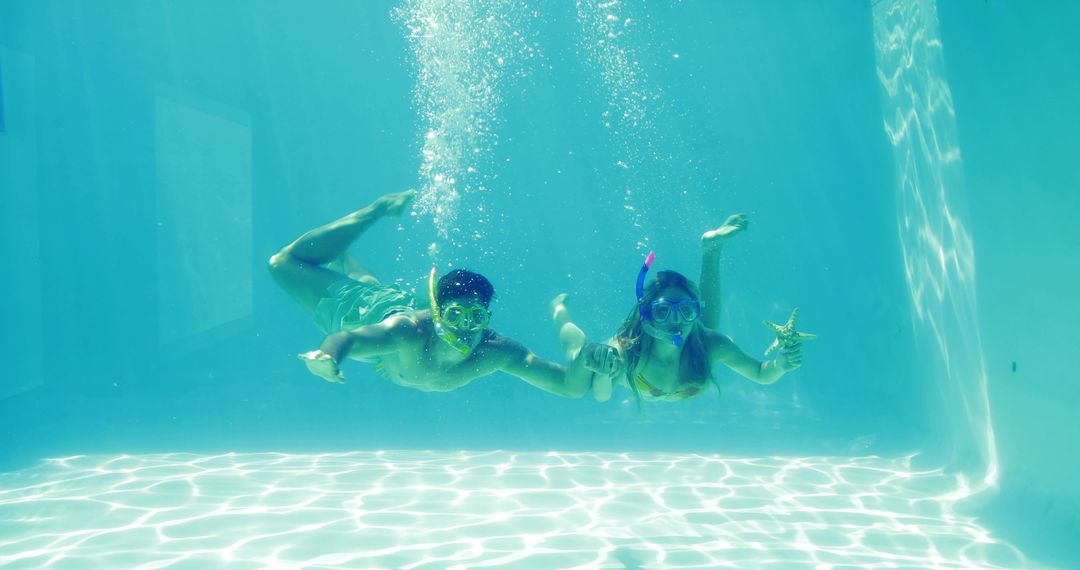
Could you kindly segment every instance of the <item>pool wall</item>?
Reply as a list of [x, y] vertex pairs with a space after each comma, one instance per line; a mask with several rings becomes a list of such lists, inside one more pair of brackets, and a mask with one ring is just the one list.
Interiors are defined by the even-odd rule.
[[1009, 3], [1005, 2], [971, 3], [940, 3], [939, 8], [943, 41], [955, 105], [976, 252], [979, 323], [999, 466], [1000, 492], [985, 512], [1033, 544], [1059, 553], [1058, 563], [1074, 568], [1080, 556], [1074, 540], [1080, 533], [1080, 491], [1075, 482], [1080, 460], [1074, 451], [1080, 432], [1076, 411], [1080, 406], [1080, 373], [1071, 363], [1073, 349], [1070, 332], [1080, 315], [1075, 291], [1080, 290], [1080, 268], [1075, 251], [1080, 244], [1080, 170], [1075, 159], [1080, 148], [1080, 110], [1074, 102], [1080, 98], [1080, 78], [1071, 71], [1080, 57], [1080, 42], [1069, 23], [1080, 16], [1080, 6], [1067, 2]]

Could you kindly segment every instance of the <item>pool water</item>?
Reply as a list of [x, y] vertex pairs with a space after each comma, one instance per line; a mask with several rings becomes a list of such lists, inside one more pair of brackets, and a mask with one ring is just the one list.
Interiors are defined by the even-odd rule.
[[[505, 0], [404, 0], [395, 3], [204, 0], [91, 4], [44, 0], [0, 2], [0, 173], [4, 374], [0, 375], [0, 566], [7, 568], [1080, 568], [1075, 411], [1080, 389], [1069, 360], [1072, 323], [1078, 322], [1080, 177], [1075, 158], [1080, 142], [1080, 38], [1070, 30], [1080, 6], [1069, 2], [882, 0], [808, 5], [768, 0], [621, 0], [533, 3]], [[758, 361], [776, 336], [763, 322], [783, 323], [798, 308], [800, 329], [818, 335], [804, 346], [804, 365], [771, 385], [758, 385], [719, 365], [713, 370], [718, 389], [680, 402], [639, 402], [625, 389], [606, 402], [558, 397], [499, 372], [448, 393], [424, 392], [392, 384], [366, 363], [347, 362], [345, 385], [322, 382], [295, 358], [323, 341], [309, 314], [280, 289], [266, 269], [269, 257], [305, 232], [410, 187], [417, 195], [401, 216], [378, 219], [349, 250], [374, 275], [424, 300], [428, 272], [467, 268], [488, 276], [495, 288], [491, 327], [549, 361], [566, 362], [549, 305], [561, 293], [589, 341], [605, 341], [636, 308], [635, 277], [647, 257], [698, 282], [703, 233], [744, 212], [750, 226], [724, 246], [720, 260], [719, 330]]]

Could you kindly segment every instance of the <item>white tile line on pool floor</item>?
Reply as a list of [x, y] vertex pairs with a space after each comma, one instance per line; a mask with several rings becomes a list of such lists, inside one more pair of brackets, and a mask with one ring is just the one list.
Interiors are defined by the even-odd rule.
[[913, 470], [911, 457], [736, 457], [650, 453], [624, 453], [383, 451], [318, 454], [237, 453], [209, 456], [182, 453], [108, 456], [79, 456], [46, 460], [32, 468], [0, 475], [0, 568], [116, 568], [147, 570], [163, 568], [398, 568], [754, 568], [1032, 568], [1018, 549], [995, 538], [973, 518], [955, 513], [956, 501], [968, 495], [962, 478], [936, 470]]

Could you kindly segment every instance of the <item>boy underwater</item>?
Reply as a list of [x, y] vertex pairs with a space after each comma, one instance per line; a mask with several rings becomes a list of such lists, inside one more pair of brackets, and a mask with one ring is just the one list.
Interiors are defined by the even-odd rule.
[[567, 380], [568, 372], [573, 377], [591, 376], [604, 349], [581, 350], [568, 367], [540, 358], [522, 344], [490, 329], [493, 285], [480, 274], [458, 268], [437, 279], [434, 267], [428, 279], [429, 308], [418, 307], [413, 296], [395, 285], [382, 283], [347, 252], [349, 247], [369, 226], [385, 216], [399, 217], [415, 195], [412, 190], [382, 196], [367, 207], [309, 231], [272, 256], [268, 265], [275, 282], [312, 313], [318, 326], [328, 335], [319, 348], [299, 355], [311, 373], [330, 382], [344, 383], [345, 377], [340, 368], [346, 357], [373, 362], [382, 376], [399, 385], [423, 391], [445, 392], [463, 387], [475, 379], [502, 370], [538, 388], [563, 397], [579, 398], [587, 392], [589, 385]]

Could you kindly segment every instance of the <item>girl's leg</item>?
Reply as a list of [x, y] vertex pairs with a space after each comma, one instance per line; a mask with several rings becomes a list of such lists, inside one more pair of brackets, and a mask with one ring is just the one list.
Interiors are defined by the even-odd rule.
[[568, 364], [566, 379], [567, 387], [572, 393], [585, 395], [591, 388], [598, 401], [605, 401], [611, 397], [611, 377], [596, 374], [585, 368], [583, 362], [577, 360], [579, 354], [586, 343], [586, 336], [582, 329], [573, 323], [568, 309], [565, 304], [568, 295], [564, 293], [557, 296], [551, 303], [553, 314], [553, 319], [558, 329], [560, 342], [563, 348]]
[[706, 328], [713, 329], [718, 328], [722, 311], [721, 302], [721, 291], [719, 270], [720, 264], [720, 246], [713, 249], [703, 247], [702, 256], [700, 283], [701, 301], [702, 306], [701, 321]]
[[729, 217], [721, 227], [704, 233], [701, 238], [702, 246], [702, 257], [701, 274], [699, 282], [700, 286], [702, 310], [701, 319], [703, 325], [710, 329], [716, 329], [719, 325], [722, 312], [721, 301], [720, 270], [720, 259], [723, 246], [730, 238], [745, 230], [749, 222], [745, 214], [736, 214]]
[[564, 293], [557, 296], [551, 303], [553, 318], [559, 333], [559, 338], [565, 354], [568, 361], [572, 361], [577, 357], [578, 353], [584, 345], [586, 340], [585, 334], [577, 325], [573, 323], [568, 309], [565, 304], [568, 295]]

